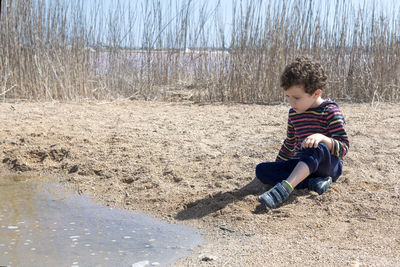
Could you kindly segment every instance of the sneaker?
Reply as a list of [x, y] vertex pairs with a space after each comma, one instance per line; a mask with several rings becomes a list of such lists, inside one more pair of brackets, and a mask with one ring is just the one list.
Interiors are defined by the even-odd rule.
[[308, 189], [316, 192], [320, 195], [324, 193], [330, 186], [332, 183], [332, 179], [331, 177], [327, 177], [325, 178], [309, 178], [308, 181]]
[[283, 202], [287, 200], [289, 196], [289, 193], [282, 184], [283, 183], [278, 183], [272, 188], [266, 192], [259, 196], [259, 202], [265, 206], [266, 207], [272, 209], [274, 209], [280, 206]]

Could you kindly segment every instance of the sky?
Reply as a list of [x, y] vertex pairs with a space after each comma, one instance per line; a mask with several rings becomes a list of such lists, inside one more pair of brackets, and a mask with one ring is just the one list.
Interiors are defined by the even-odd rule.
[[[161, 36], [168, 31], [172, 31], [172, 26], [176, 20], [182, 13], [187, 3], [190, 3], [190, 21], [197, 25], [192, 25], [191, 30], [199, 28], [200, 19], [199, 18], [200, 14], [208, 18], [208, 25], [205, 21], [204, 28], [211, 24], [212, 20], [215, 26], [215, 20], [218, 20], [219, 28], [223, 30], [225, 38], [229, 39], [232, 27], [233, 8], [234, 4], [240, 5], [240, 3], [256, 3], [261, 2], [261, 12], [267, 10], [268, 1], [275, 4], [284, 2], [280, 0], [191, 0], [83, 0], [63, 0], [69, 2], [78, 2], [82, 3], [83, 12], [86, 13], [89, 21], [94, 21], [93, 14], [97, 12], [101, 15], [96, 17], [94, 30], [102, 31], [105, 39], [107, 29], [111, 26], [120, 31], [120, 41], [127, 45], [140, 46], [138, 39], [143, 39], [146, 29], [150, 28], [153, 34]], [[399, 1], [393, 0], [313, 0], [314, 8], [319, 8], [323, 10], [329, 10], [326, 14], [329, 21], [333, 21], [333, 12], [330, 12], [338, 1], [342, 3], [350, 4], [353, 8], [357, 9], [361, 7], [367, 16], [371, 16], [373, 11], [395, 19], [400, 21], [400, 5]], [[155, 13], [151, 11], [154, 8], [153, 3], [160, 4], [156, 9], [162, 12], [162, 20], [160, 25], [153, 25]], [[110, 14], [120, 19], [117, 22], [109, 23]], [[210, 35], [219, 35], [216, 28], [215, 30], [206, 32]], [[297, 0], [285, 0], [286, 3], [302, 2]], [[215, 8], [219, 2], [219, 9]], [[155, 46], [158, 41], [154, 41]], [[218, 13], [214, 12], [218, 9]]]

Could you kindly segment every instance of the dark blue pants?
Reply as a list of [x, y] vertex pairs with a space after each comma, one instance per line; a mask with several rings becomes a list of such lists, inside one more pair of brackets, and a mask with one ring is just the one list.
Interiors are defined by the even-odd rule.
[[308, 148], [302, 150], [302, 155], [300, 159], [292, 159], [287, 161], [267, 162], [258, 164], [256, 168], [256, 177], [262, 182], [273, 186], [283, 180], [287, 179], [299, 161], [304, 162], [309, 167], [310, 175], [295, 187], [298, 188], [307, 188], [308, 184], [308, 178], [324, 177], [323, 178], [330, 176], [335, 182], [342, 173], [342, 162], [338, 157], [332, 156], [326, 144], [320, 143], [317, 148]]

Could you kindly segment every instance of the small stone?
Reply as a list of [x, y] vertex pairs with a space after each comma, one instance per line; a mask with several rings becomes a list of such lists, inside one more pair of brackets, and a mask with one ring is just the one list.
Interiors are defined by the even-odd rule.
[[207, 256], [201, 255], [203, 256], [200, 256], [202, 261], [209, 262], [209, 261], [213, 261], [217, 259], [217, 257], [213, 255], [205, 255]]
[[68, 173], [70, 174], [73, 173], [77, 172], [79, 168], [78, 165], [73, 165], [75, 166], [72, 166]]

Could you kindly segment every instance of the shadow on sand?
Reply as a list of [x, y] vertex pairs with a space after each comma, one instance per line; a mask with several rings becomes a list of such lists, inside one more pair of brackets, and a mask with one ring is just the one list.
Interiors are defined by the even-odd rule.
[[[193, 202], [187, 204], [186, 207], [175, 216], [175, 219], [180, 220], [198, 219], [213, 213], [224, 208], [229, 204], [234, 202], [243, 200], [246, 196], [251, 195], [258, 196], [273, 187], [271, 186], [262, 184], [258, 179], [254, 179], [242, 188], [236, 190], [224, 192], [225, 193], [219, 192], [202, 199], [197, 200]], [[309, 191], [305, 189], [300, 189], [293, 192], [289, 198], [282, 206], [289, 204], [295, 201], [297, 197], [302, 196], [308, 195]], [[257, 214], [262, 214], [269, 211], [263, 205], [259, 204], [252, 213]], [[314, 198], [317, 196], [315, 194], [308, 197], [310, 198]]]
[[[211, 195], [209, 197], [197, 200], [186, 205], [185, 209], [181, 211], [176, 215], [175, 219], [181, 220], [185, 220], [201, 218], [224, 208], [229, 204], [243, 199], [249, 195], [257, 195], [261, 194], [271, 187], [263, 184], [256, 179], [255, 179], [243, 187], [237, 190], [229, 191], [223, 193], [221, 192]], [[255, 211], [256, 213], [261, 212], [266, 210], [260, 205]]]

